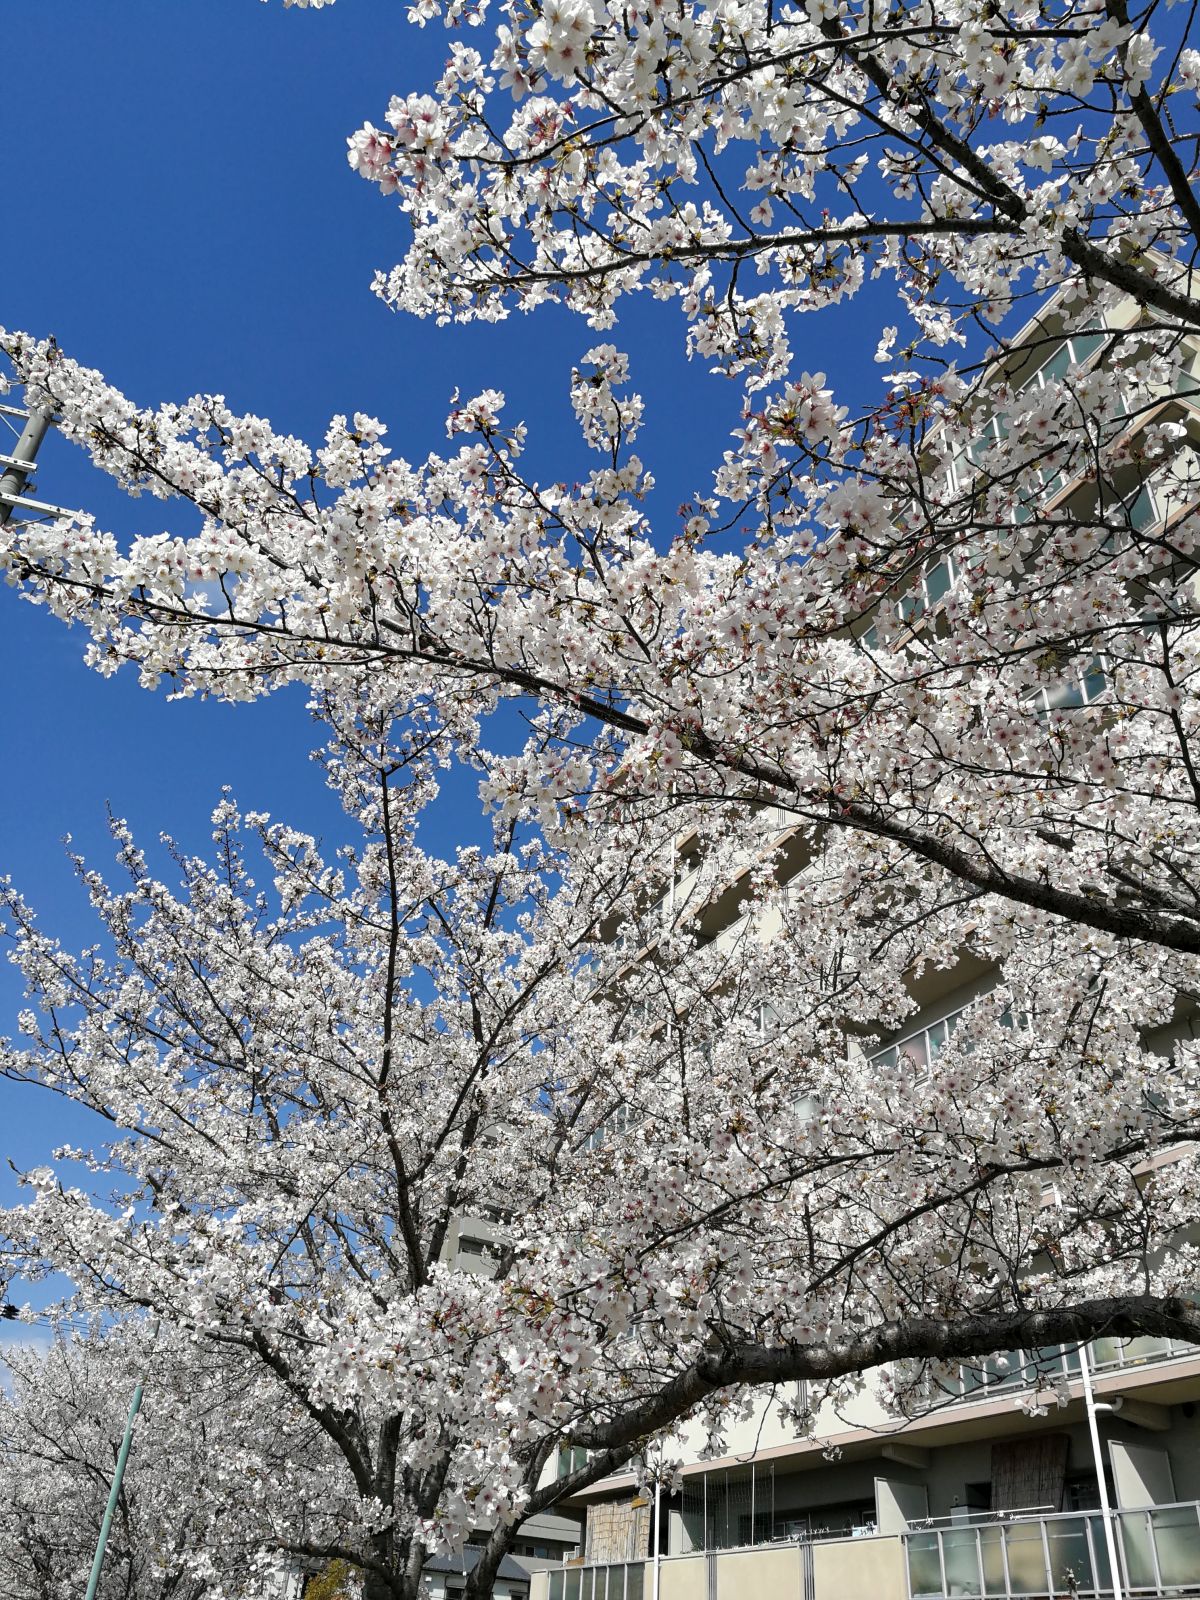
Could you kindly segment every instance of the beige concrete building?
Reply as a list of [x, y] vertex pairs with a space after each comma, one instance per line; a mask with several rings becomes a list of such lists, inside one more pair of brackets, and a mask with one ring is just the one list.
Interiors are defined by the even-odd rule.
[[[653, 1499], [638, 1492], [633, 1475], [606, 1479], [575, 1498], [586, 1517], [581, 1557], [533, 1577], [531, 1600], [949, 1600], [953, 1597], [1200, 1596], [1200, 1351], [1158, 1339], [1104, 1339], [1081, 1352], [1065, 1348], [1011, 1352], [966, 1369], [903, 1423], [887, 1413], [875, 1390], [864, 1390], [848, 1413], [819, 1413], [815, 1440], [798, 1440], [785, 1429], [770, 1398], [730, 1435], [725, 1458], [701, 1461], [698, 1436], [683, 1468], [681, 1488]], [[945, 1044], [965, 1006], [991, 986], [989, 969], [964, 958], [952, 972], [930, 972], [911, 990], [920, 1010], [880, 1056], [903, 1055], [919, 1072]], [[1098, 328], [1066, 340], [1058, 306], [1052, 300], [1006, 360], [1007, 380], [1023, 389], [1075, 363], [1104, 361], [1109, 332]], [[1191, 451], [1200, 447], [1196, 350], [1180, 350], [1176, 381], [1130, 427], [1172, 415], [1186, 423]], [[956, 576], [952, 556], [930, 560], [915, 588], [899, 603], [913, 629], [925, 626]], [[1104, 691], [1104, 665], [1099, 659], [1065, 670], [1061, 688], [1043, 691], [1045, 705], [1081, 705]], [[1153, 475], [1131, 481], [1123, 502], [1137, 530], [1180, 516], [1188, 507], [1160, 503]], [[720, 939], [735, 932], [739, 896], [733, 887], [698, 913], [704, 932]], [[1041, 502], [1066, 506], [1097, 491], [1083, 480], [1035, 484]], [[1131, 303], [1107, 323], [1128, 343], [1142, 313]], [[1186, 1021], [1154, 1047], [1200, 1030]], [[984, 400], [979, 410], [979, 441], [992, 426]], [[1030, 1404], [1053, 1389], [1067, 1403]], [[784, 823], [763, 814], [764, 839]], [[953, 470], [972, 472], [972, 445]]]

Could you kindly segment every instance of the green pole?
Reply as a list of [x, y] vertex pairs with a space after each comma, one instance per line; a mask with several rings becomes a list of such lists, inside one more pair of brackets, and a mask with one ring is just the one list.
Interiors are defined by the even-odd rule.
[[[141, 1406], [143, 1394], [143, 1385], [140, 1381], [136, 1386], [130, 1405], [124, 1434], [116, 1462], [114, 1474], [89, 1579], [85, 1600], [95, 1600], [107, 1544], [131, 1447], [135, 1423]], [[152, 1342], [157, 1333], [158, 1324], [156, 1319], [151, 1336]]]

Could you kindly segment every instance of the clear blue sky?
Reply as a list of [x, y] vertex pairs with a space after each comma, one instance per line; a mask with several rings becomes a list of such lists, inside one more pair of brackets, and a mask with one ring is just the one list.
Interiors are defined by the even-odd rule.
[[[368, 291], [373, 271], [400, 257], [404, 219], [346, 165], [345, 138], [366, 119], [380, 122], [390, 94], [430, 87], [447, 51], [444, 31], [405, 24], [405, 0], [341, 0], [326, 11], [284, 11], [280, 0], [8, 0], [3, 16], [6, 231], [0, 323], [47, 335], [146, 405], [207, 390], [306, 438], [320, 437], [331, 413], [366, 410], [388, 422], [392, 447], [413, 459], [445, 444], [441, 423], [451, 391], [499, 386], [530, 425], [536, 472], [570, 480], [589, 466], [566, 399], [570, 364], [599, 336], [553, 309], [492, 328], [441, 329], [390, 314]], [[41, 910], [43, 925], [77, 947], [94, 934], [62, 849], [64, 833], [106, 865], [105, 805], [129, 819], [146, 841], [167, 830], [193, 849], [207, 842], [207, 816], [224, 782], [244, 801], [317, 831], [337, 829], [337, 815], [308, 757], [312, 732], [298, 691], [247, 708], [168, 702], [125, 677], [104, 682], [82, 667], [83, 639], [1, 589], [0, 862]], [[737, 388], [686, 362], [678, 309], [647, 302], [626, 315], [614, 338], [633, 354], [634, 376], [651, 407], [639, 448], [659, 480], [656, 510], [666, 520], [693, 489], [703, 489], [737, 415]], [[156, 501], [130, 502], [53, 436], [43, 452], [39, 497], [92, 510], [113, 531], [156, 531], [180, 515]], [[820, 317], [801, 329], [800, 364], [832, 373], [851, 399], [870, 373], [878, 323], [854, 307], [848, 317]], [[86, 1140], [81, 1121], [33, 1092], [0, 1083], [0, 1154], [27, 1168], [63, 1139]], [[447, 795], [438, 822], [445, 848], [479, 827], [470, 793]], [[0, 970], [0, 1032], [13, 1032], [20, 982]], [[0, 1171], [0, 1204], [17, 1193], [6, 1168]]]

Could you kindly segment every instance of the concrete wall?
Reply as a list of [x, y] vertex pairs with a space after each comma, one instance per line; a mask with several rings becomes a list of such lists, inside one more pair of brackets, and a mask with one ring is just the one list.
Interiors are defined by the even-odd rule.
[[820, 1542], [812, 1546], [814, 1581], [814, 1592], [818, 1600], [906, 1600], [907, 1587], [903, 1542], [899, 1537], [876, 1536], [868, 1538]]
[[[717, 1600], [795, 1600], [803, 1593], [800, 1548], [760, 1548], [749, 1551], [723, 1553], [716, 1557]], [[833, 1593], [826, 1597], [818, 1595], [818, 1600], [835, 1600]]]
[[[796, 1600], [803, 1595], [803, 1551], [795, 1545], [719, 1553], [708, 1558], [700, 1555], [665, 1558], [660, 1566], [660, 1600], [708, 1600], [708, 1561], [715, 1562], [716, 1600]], [[898, 1538], [876, 1537], [818, 1543], [812, 1547], [816, 1600], [906, 1600], [902, 1541]], [[547, 1600], [546, 1575], [536, 1574], [530, 1600]], [[646, 1595], [650, 1593], [650, 1567], [646, 1569]]]
[[[707, 1600], [707, 1575], [706, 1558], [702, 1556], [664, 1559], [660, 1565], [660, 1600]], [[647, 1570], [644, 1593], [649, 1597], [651, 1580], [649, 1568]]]

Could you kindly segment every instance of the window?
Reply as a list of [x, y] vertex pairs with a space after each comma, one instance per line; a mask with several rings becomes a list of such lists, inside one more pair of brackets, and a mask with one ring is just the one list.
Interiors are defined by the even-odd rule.
[[[1057, 382], [1074, 366], [1082, 366], [1106, 343], [1107, 335], [1104, 330], [1093, 328], [1070, 336], [1058, 344], [1019, 386], [1018, 393], [1044, 388], [1049, 382]], [[952, 490], [966, 488], [988, 450], [1008, 434], [1007, 418], [1000, 414], [981, 416], [977, 431], [964, 450], [952, 463], [949, 474], [949, 486]], [[1054, 484], [1043, 486], [1052, 490]]]
[[1072, 365], [1082, 365], [1105, 344], [1107, 336], [1102, 329], [1091, 329], [1072, 335], [1060, 344], [1035, 370], [1031, 376], [1021, 387], [1023, 391], [1031, 387], [1044, 388], [1048, 382], [1055, 382], [1062, 378]]
[[903, 1057], [918, 1069], [926, 1067], [938, 1055], [957, 1026], [967, 1008], [964, 1006], [931, 1023], [927, 1027], [916, 1030], [898, 1040], [893, 1044], [873, 1053], [869, 1060], [882, 1065], [893, 1066]]
[[902, 622], [912, 625], [946, 595], [965, 569], [962, 557], [956, 552], [948, 552], [929, 560], [910, 590], [900, 598], [897, 609]]
[[[1017, 1350], [981, 1358], [974, 1364], [957, 1364], [950, 1375], [937, 1379], [927, 1379], [926, 1408], [957, 1401], [987, 1398], [997, 1393], [1022, 1388], [1044, 1389], [1078, 1378], [1080, 1367], [1077, 1347], [1056, 1345], [1030, 1350]], [[1103, 1338], [1091, 1342], [1088, 1347], [1092, 1371], [1105, 1371], [1194, 1356], [1193, 1347], [1168, 1339]]]
[[588, 1459], [588, 1452], [585, 1448], [566, 1444], [560, 1445], [556, 1461], [555, 1478], [560, 1479], [586, 1466]]
[[1093, 704], [1106, 689], [1108, 682], [1102, 657], [1094, 655], [1078, 663], [1072, 662], [1057, 682], [1035, 689], [1029, 698], [1038, 716], [1045, 716], [1051, 711], [1077, 708]]
[[621, 1135], [637, 1120], [633, 1111], [627, 1102], [621, 1100], [611, 1110], [605, 1118], [584, 1141], [582, 1148], [587, 1151], [592, 1151], [602, 1147]]

